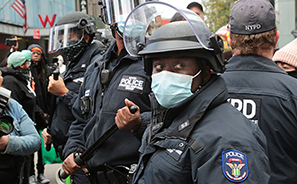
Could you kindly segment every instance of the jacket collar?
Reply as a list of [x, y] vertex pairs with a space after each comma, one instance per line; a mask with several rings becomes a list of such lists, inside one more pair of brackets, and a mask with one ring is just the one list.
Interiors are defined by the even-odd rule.
[[[105, 61], [106, 62], [110, 60], [110, 58], [114, 57], [118, 57], [117, 54], [117, 48], [116, 41], [114, 41], [110, 46], [108, 50], [98, 59], [97, 59], [95, 63], [95, 67], [101, 66], [102, 65], [102, 61]], [[128, 59], [134, 61], [139, 61], [139, 59], [135, 57], [131, 56], [125, 51], [126, 52], [120, 52], [122, 53], [126, 53], [125, 56], [122, 57], [118, 62], [122, 61], [124, 59]]]
[[[228, 91], [225, 82], [221, 76], [213, 75], [210, 80], [201, 89], [191, 96], [185, 100], [163, 111], [163, 121], [159, 119], [155, 121], [159, 121], [154, 123], [152, 127], [152, 135], [156, 134], [154, 138], [171, 137], [178, 137], [181, 139], [187, 139], [192, 131], [196, 123], [202, 118], [206, 111], [215, 107], [222, 103], [226, 102], [228, 95]], [[160, 117], [160, 112], [162, 112], [162, 109], [155, 99], [152, 100], [153, 106], [154, 107], [158, 108], [153, 110], [153, 121], [154, 119], [154, 115], [158, 114]], [[158, 133], [158, 131], [165, 127], [165, 131]]]
[[4, 67], [0, 69], [2, 72], [2, 76], [4, 77], [8, 75], [9, 75], [13, 76], [19, 80], [24, 81], [26, 84], [28, 79], [29, 81], [29, 70], [16, 70], [10, 67]]
[[226, 66], [227, 69], [226, 72], [231, 71], [238, 71], [242, 70], [247, 71], [262, 71], [278, 73], [287, 73], [284, 71], [276, 64], [270, 59], [259, 55], [235, 55], [235, 56], [231, 58]]

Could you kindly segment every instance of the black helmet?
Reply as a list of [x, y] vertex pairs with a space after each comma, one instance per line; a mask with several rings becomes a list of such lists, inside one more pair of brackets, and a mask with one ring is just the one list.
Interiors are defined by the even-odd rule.
[[[177, 21], [165, 25], [156, 30], [149, 39], [144, 49], [139, 52], [138, 54], [143, 56], [144, 60], [144, 68], [147, 74], [151, 76], [152, 68], [151, 58], [166, 56], [187, 56], [200, 58], [204, 59], [210, 63], [212, 70], [219, 73], [223, 73], [225, 70], [222, 54], [223, 48], [223, 42], [221, 38], [217, 35], [213, 34], [209, 39], [210, 40], [209, 45], [210, 48], [214, 48], [214, 50], [208, 50], [203, 47], [197, 39], [194, 32], [192, 30], [190, 24], [186, 21]], [[197, 25], [193, 24], [194, 28]]]
[[[144, 68], [147, 74], [151, 76], [152, 68], [151, 58], [157, 57], [178, 56], [190, 56], [200, 58], [207, 61], [211, 67], [213, 71], [221, 73], [225, 72], [225, 64], [222, 53], [224, 51], [223, 40], [217, 35], [212, 33], [201, 17], [189, 10], [181, 10], [163, 2], [147, 2], [134, 9], [129, 15], [125, 23], [124, 32], [124, 41], [125, 47], [129, 54], [133, 56], [141, 56], [144, 60]], [[182, 19], [173, 21], [173, 19], [178, 14], [182, 15]], [[171, 22], [167, 24], [163, 19], [171, 19]]]
[[82, 12], [71, 12], [67, 14], [59, 19], [55, 26], [58, 26], [68, 24], [76, 24], [79, 30], [80, 29], [84, 29], [85, 33], [89, 34], [90, 35], [95, 34], [97, 29], [95, 22], [95, 20], [90, 16]]
[[97, 30], [95, 22], [93, 18], [86, 14], [82, 12], [72, 12], [67, 14], [60, 18], [53, 28], [52, 27], [50, 31], [49, 42], [49, 46], [48, 51], [50, 52], [54, 52], [61, 49], [72, 46], [72, 45], [67, 44], [69, 37], [66, 35], [71, 32], [75, 32], [78, 40], [82, 40], [85, 34], [91, 35], [90, 44]]

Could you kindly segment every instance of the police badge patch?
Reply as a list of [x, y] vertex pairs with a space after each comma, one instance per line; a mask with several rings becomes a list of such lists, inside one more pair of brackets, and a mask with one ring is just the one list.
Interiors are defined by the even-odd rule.
[[249, 173], [248, 166], [247, 158], [246, 154], [236, 150], [227, 150], [222, 152], [222, 169], [224, 174], [226, 178], [232, 182], [243, 182], [247, 178]]
[[137, 93], [142, 94], [144, 88], [145, 82], [145, 78], [140, 76], [135, 76], [123, 75], [121, 79], [120, 83], [117, 89], [120, 90], [133, 92]]

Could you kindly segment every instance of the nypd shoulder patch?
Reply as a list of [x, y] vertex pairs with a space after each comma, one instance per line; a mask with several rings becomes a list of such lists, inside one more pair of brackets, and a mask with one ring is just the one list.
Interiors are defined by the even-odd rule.
[[243, 182], [247, 178], [249, 173], [248, 166], [247, 158], [246, 154], [243, 153], [239, 151], [230, 149], [222, 152], [222, 169], [225, 176], [229, 181], [237, 183], [239, 182]]

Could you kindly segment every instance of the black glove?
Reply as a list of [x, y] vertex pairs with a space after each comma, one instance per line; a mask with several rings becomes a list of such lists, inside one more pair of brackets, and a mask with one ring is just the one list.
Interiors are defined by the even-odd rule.
[[45, 126], [49, 126], [49, 124], [50, 116], [46, 113], [45, 113], [42, 119], [45, 125]]

